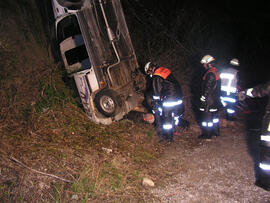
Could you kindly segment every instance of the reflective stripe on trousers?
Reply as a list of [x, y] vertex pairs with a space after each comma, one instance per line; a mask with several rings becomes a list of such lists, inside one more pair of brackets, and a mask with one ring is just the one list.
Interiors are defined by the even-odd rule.
[[269, 173], [269, 179], [270, 177], [270, 121], [266, 127], [267, 127], [266, 131], [264, 131], [260, 137], [260, 159], [259, 168], [266, 173]]
[[218, 135], [219, 133], [219, 122], [218, 113], [217, 111], [215, 112], [202, 112], [201, 124], [201, 128], [203, 132], [201, 133], [205, 134], [209, 136]]

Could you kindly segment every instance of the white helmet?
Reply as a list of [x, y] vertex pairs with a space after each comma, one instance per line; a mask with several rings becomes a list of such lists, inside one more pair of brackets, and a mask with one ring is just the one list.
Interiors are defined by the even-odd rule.
[[236, 58], [235, 58], [231, 60], [230, 63], [232, 65], [237, 66], [241, 65], [239, 63], [239, 60]]
[[206, 55], [201, 59], [201, 63], [203, 64], [207, 64], [215, 60], [215, 58], [210, 55]]
[[151, 62], [147, 62], [144, 68], [146, 74], [148, 74], [148, 71], [150, 67]]
[[152, 72], [157, 65], [151, 62], [147, 62], [144, 68], [146, 74], [152, 74]]

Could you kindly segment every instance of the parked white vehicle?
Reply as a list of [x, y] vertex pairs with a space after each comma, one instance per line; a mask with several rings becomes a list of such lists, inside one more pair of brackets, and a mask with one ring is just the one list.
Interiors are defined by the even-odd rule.
[[[143, 90], [145, 83], [143, 74], [139, 70], [138, 64], [125, 20], [121, 5], [120, 0], [85, 0], [76, 2], [82, 3], [80, 9], [75, 10], [57, 15], [55, 23], [56, 25], [56, 33], [59, 47], [65, 68], [70, 77], [74, 78], [82, 103], [87, 114], [94, 122], [105, 124], [109, 124], [115, 120], [119, 120], [130, 111], [134, 109], [144, 99], [141, 90]], [[52, 0], [53, 3], [57, 0]]]

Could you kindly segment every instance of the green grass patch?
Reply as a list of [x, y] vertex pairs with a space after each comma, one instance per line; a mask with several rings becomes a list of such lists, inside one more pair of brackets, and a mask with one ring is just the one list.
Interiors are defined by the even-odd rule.
[[68, 102], [75, 103], [70, 91], [67, 87], [63, 86], [62, 87], [58, 87], [57, 84], [53, 83], [53, 82], [48, 84], [43, 81], [40, 81], [40, 84], [39, 89], [41, 92], [41, 97], [37, 103], [35, 105], [35, 109], [37, 113], [40, 113], [45, 111], [55, 105], [62, 105], [66, 102]]
[[53, 197], [55, 202], [56, 203], [60, 203], [61, 201], [61, 196], [62, 190], [61, 189], [61, 185], [60, 185], [56, 183], [53, 187], [54, 189]]
[[155, 135], [155, 131], [153, 130], [149, 130], [147, 133], [147, 138], [148, 136], [151, 140]]
[[136, 153], [134, 159], [135, 162], [138, 163], [144, 163], [150, 160], [152, 160], [156, 158], [154, 153], [150, 153], [146, 151], [146, 150], [141, 147], [143, 146], [137, 146], [136, 149]]

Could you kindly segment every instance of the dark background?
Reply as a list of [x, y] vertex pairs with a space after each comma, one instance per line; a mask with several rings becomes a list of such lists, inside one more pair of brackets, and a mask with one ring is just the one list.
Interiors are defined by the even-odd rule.
[[[232, 57], [240, 59], [240, 77], [244, 80], [247, 87], [249, 87], [269, 80], [269, 57], [270, 49], [269, 45], [270, 37], [269, 31], [270, 19], [270, 1], [255, 1], [239, 3], [234, 3], [237, 1], [217, 1], [216, 3], [204, 1], [198, 1], [176, 0], [164, 1], [126, 0], [122, 2], [124, 10], [128, 20], [131, 18], [139, 20], [143, 23], [145, 22], [148, 30], [154, 30], [154, 33], [158, 32], [156, 27], [160, 24], [159, 28], [161, 33], [165, 30], [169, 35], [173, 35], [186, 49], [185, 53], [191, 65], [197, 65], [203, 55], [210, 54], [214, 56], [217, 60], [220, 68], [228, 63]], [[132, 33], [132, 25], [128, 24]]]

